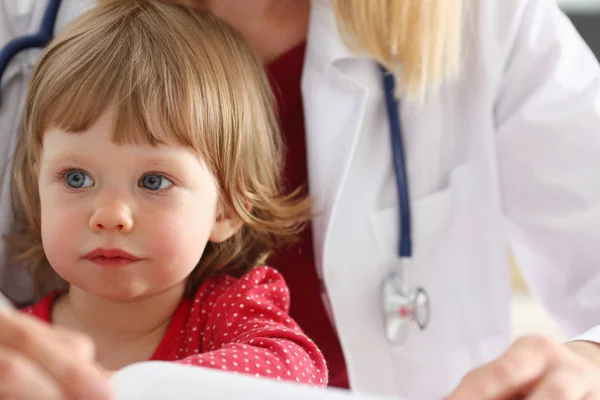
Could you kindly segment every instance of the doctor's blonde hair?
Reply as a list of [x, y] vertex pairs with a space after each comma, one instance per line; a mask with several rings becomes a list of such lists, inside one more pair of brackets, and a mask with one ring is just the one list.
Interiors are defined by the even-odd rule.
[[434, 91], [443, 83], [458, 76], [460, 69], [463, 15], [463, 0], [327, 0], [332, 1], [341, 34], [350, 47], [364, 52], [372, 56], [389, 70], [398, 75], [399, 89], [410, 97], [423, 97], [427, 92]]
[[275, 114], [275, 103], [265, 71], [240, 34], [226, 23], [208, 13], [153, 0], [108, 2], [82, 15], [65, 28], [45, 50], [34, 71], [24, 111], [23, 130], [18, 142], [13, 167], [13, 202], [15, 215], [20, 218], [20, 231], [7, 239], [17, 254], [16, 261], [26, 263], [32, 268], [39, 295], [64, 284], [53, 271], [45, 256], [41, 239], [41, 213], [37, 166], [41, 157], [44, 132], [52, 126], [76, 134], [90, 128], [107, 108], [114, 106], [116, 111], [114, 139], [115, 143], [138, 143], [183, 145], [196, 151], [202, 158], [217, 182], [223, 211], [240, 217], [244, 224], [239, 232], [223, 243], [209, 243], [189, 281], [188, 294], [206, 277], [218, 273], [241, 274], [264, 261], [272, 248], [293, 239], [310, 217], [310, 201], [297, 192], [282, 195], [283, 146]]

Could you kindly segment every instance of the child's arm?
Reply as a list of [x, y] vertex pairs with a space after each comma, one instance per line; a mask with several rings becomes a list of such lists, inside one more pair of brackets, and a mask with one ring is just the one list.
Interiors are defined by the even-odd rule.
[[202, 336], [200, 353], [178, 361], [182, 363], [274, 378], [280, 380], [289, 380], [321, 386], [327, 384], [327, 369], [323, 355], [313, 342], [305, 336], [296, 323], [288, 316], [289, 304], [289, 292], [281, 274], [265, 266], [253, 270], [238, 280], [228, 277], [223, 277], [212, 295], [205, 299], [201, 313], [208, 313], [204, 330], [198, 334]]

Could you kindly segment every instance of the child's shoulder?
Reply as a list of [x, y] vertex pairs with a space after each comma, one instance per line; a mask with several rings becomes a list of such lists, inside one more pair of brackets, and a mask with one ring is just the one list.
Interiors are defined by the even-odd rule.
[[205, 280], [198, 291], [220, 292], [221, 293], [235, 287], [242, 289], [249, 289], [261, 285], [281, 282], [286, 285], [282, 276], [277, 270], [265, 265], [255, 267], [240, 277], [236, 277], [226, 274], [216, 275]]
[[226, 274], [216, 275], [205, 280], [202, 284], [196, 291], [194, 298], [195, 303], [200, 303], [211, 308], [219, 303], [235, 305], [239, 301], [243, 302], [251, 299], [258, 302], [262, 300], [281, 302], [284, 309], [289, 300], [289, 294], [287, 286], [281, 274], [273, 268], [266, 266], [259, 266], [254, 268], [240, 277], [235, 277]]

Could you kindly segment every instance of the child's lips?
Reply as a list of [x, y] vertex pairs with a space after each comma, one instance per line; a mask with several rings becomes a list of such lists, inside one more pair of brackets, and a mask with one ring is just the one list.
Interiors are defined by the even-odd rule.
[[102, 267], [123, 267], [141, 260], [143, 259], [120, 249], [112, 249], [98, 248], [85, 255], [84, 258]]

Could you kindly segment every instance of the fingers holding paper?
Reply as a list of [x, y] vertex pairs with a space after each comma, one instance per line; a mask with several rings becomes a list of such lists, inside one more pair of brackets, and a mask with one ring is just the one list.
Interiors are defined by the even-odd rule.
[[0, 399], [37, 400], [72, 399], [81, 398], [107, 400], [111, 397], [108, 381], [101, 370], [94, 365], [94, 347], [91, 341], [80, 335], [53, 327], [23, 314], [0, 312]]
[[[489, 399], [500, 400], [526, 399], [531, 400], [584, 400], [600, 399], [600, 367], [589, 359], [575, 352], [568, 347], [543, 337], [533, 336], [517, 340], [502, 357], [468, 373], [447, 400], [485, 400]], [[600, 351], [600, 348], [594, 349], [590, 348], [590, 351]]]

